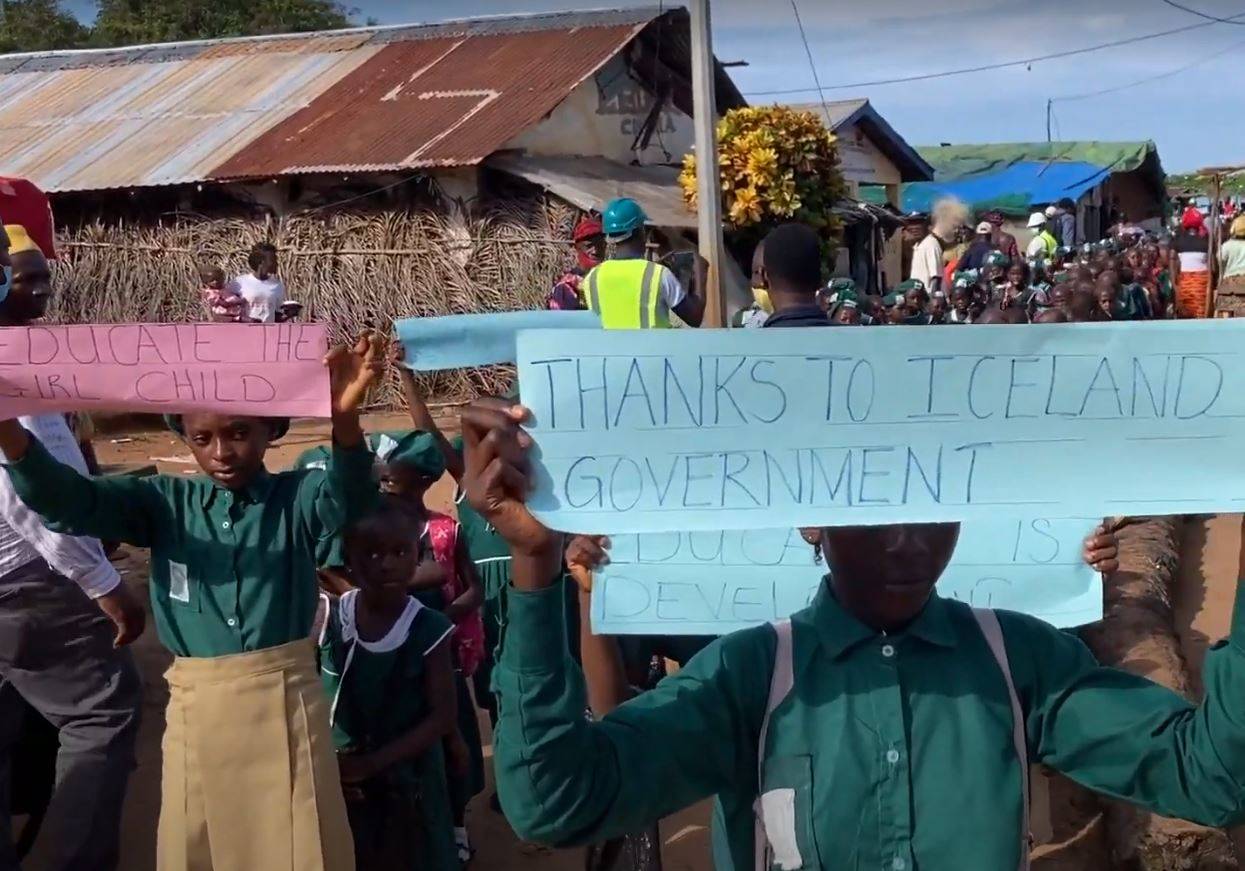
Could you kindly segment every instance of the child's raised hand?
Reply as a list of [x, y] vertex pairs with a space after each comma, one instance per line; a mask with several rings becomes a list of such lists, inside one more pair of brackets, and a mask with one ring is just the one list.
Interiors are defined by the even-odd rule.
[[384, 339], [374, 331], [365, 331], [359, 335], [352, 348], [342, 345], [333, 347], [324, 358], [324, 364], [329, 368], [334, 415], [357, 415], [371, 387], [379, 381], [385, 369]]
[[462, 430], [465, 452], [465, 471], [462, 483], [469, 502], [497, 531], [510, 545], [516, 555], [543, 557], [552, 553], [560, 559], [560, 538], [537, 520], [526, 507], [525, 501], [531, 486], [527, 454], [533, 440], [520, 426], [530, 416], [527, 409], [510, 401], [485, 397], [467, 406], [462, 415]]
[[600, 536], [576, 536], [569, 543], [565, 556], [567, 566], [572, 577], [583, 592], [590, 593], [592, 588], [592, 573], [601, 566], [609, 563], [608, 549], [611, 543], [608, 538]]
[[405, 347], [403, 343], [394, 339], [390, 339], [387, 357], [387, 361], [391, 367], [396, 367], [403, 366], [405, 362]]
[[1118, 537], [1113, 527], [1109, 527], [1105, 522], [1097, 526], [1086, 539], [1084, 543], [1083, 560], [1094, 570], [1103, 574], [1111, 574], [1119, 569], [1118, 548]]

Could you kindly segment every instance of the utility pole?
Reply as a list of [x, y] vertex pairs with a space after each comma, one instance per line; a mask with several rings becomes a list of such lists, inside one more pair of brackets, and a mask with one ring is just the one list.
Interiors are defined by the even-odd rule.
[[704, 326], [721, 328], [727, 325], [720, 267], [724, 261], [718, 155], [716, 132], [717, 113], [714, 89], [714, 71], [709, 0], [692, 0], [689, 4], [692, 47], [692, 80], [697, 181], [699, 252], [709, 264], [707, 285], [703, 290], [706, 302]]
[[1048, 99], [1046, 106], [1046, 140], [1049, 145], [1052, 141], [1052, 99]]

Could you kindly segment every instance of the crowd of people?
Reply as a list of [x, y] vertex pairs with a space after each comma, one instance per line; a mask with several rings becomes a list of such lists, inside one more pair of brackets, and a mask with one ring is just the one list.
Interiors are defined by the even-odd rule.
[[[829, 306], [844, 298], [853, 301], [862, 315], [849, 321], [872, 324], [1052, 323], [1155, 319], [1198, 316], [1193, 293], [1181, 290], [1182, 277], [1187, 283], [1189, 268], [1182, 269], [1181, 250], [1185, 236], [1201, 226], [1192, 209], [1182, 237], [1148, 234], [1138, 226], [1120, 222], [1106, 240], [1069, 245], [1064, 242], [1076, 239], [1075, 218], [1070, 202], [1032, 213], [1027, 225], [1034, 235], [1022, 256], [1013, 235], [1003, 230], [1003, 216], [997, 212], [985, 213], [971, 238], [965, 239], [964, 208], [953, 201], [936, 204], [930, 233], [914, 250], [912, 277], [884, 297], [862, 297], [849, 287], [837, 294], [830, 287], [825, 297]], [[1207, 243], [1200, 242], [1204, 261]]]
[[[142, 478], [92, 478], [60, 415], [0, 421], [0, 693], [17, 692], [61, 731], [60, 772], [43, 833], [53, 870], [117, 868], [119, 819], [140, 714], [139, 681], [125, 646], [144, 630], [145, 612], [120, 581], [100, 540], [151, 550], [151, 604], [157, 635], [171, 652], [157, 862], [166, 871], [401, 869], [455, 871], [472, 860], [465, 807], [485, 786], [476, 704], [494, 723], [495, 804], [522, 836], [554, 845], [589, 844], [589, 869], [659, 869], [658, 819], [715, 796], [714, 857], [718, 868], [1026, 868], [1029, 762], [1046, 764], [1097, 790], [1175, 815], [1221, 825], [1245, 819], [1245, 733], [1239, 715], [1245, 624], [1207, 659], [1206, 701], [1199, 707], [1137, 676], [1099, 667], [1076, 638], [1021, 615], [974, 611], [934, 591], [956, 544], [958, 523], [801, 530], [828, 570], [816, 602], [789, 621], [715, 638], [594, 635], [586, 618], [594, 570], [609, 557], [605, 537], [564, 537], [542, 526], [523, 503], [531, 485], [526, 411], [511, 398], [478, 400], [463, 412], [461, 437], [443, 434], [397, 348], [373, 333], [328, 353], [333, 408], [331, 445], [307, 452], [290, 471], [268, 472], [264, 455], [290, 421], [203, 412], [167, 416], [204, 474]], [[792, 222], [771, 231], [752, 257], [753, 303], [740, 325], [770, 328], [1135, 320], [1179, 315], [1179, 268], [1172, 241], [1129, 231], [1100, 244], [1061, 245], [1068, 230], [1057, 207], [1025, 254], [990, 214], [962, 244], [950, 210], [935, 216], [933, 242], [918, 247], [913, 277], [882, 297], [860, 293], [849, 280], [824, 281], [821, 240], [811, 228]], [[605, 329], [699, 326], [705, 310], [703, 261], [688, 286], [649, 256], [645, 213], [635, 201], [616, 200], [575, 229], [576, 264], [553, 287], [549, 308], [597, 311]], [[203, 269], [204, 299], [215, 319], [274, 322], [281, 307], [275, 248], [256, 246], [249, 274], [227, 284], [222, 269]], [[13, 274], [0, 296], [0, 325], [26, 326], [42, 317], [52, 290], [45, 257], [20, 227], [0, 235], [0, 260]], [[360, 408], [390, 366], [398, 366], [411, 419], [402, 430], [364, 433]], [[8, 831], [8, 736], [0, 733], [0, 870], [18, 868]], [[1115, 533], [1104, 525], [1087, 536], [1083, 560], [1103, 573], [1118, 567]], [[428, 510], [424, 495], [447, 472], [458, 486], [456, 519]], [[664, 660], [682, 667], [661, 681]]]

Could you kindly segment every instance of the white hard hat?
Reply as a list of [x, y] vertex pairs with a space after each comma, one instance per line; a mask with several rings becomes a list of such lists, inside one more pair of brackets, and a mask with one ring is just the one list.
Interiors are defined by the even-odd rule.
[[1047, 220], [1046, 216], [1041, 212], [1033, 212], [1030, 217], [1027, 225], [1029, 229], [1035, 229], [1041, 227], [1046, 224]]

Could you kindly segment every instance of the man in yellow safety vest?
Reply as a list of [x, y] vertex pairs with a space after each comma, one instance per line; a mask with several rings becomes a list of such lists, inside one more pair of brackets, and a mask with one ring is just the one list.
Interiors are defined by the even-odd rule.
[[703, 295], [705, 263], [698, 257], [696, 274], [692, 289], [685, 290], [671, 269], [645, 258], [646, 236], [644, 229], [647, 217], [638, 203], [628, 197], [607, 202], [602, 214], [602, 223], [607, 242], [614, 246], [612, 256], [592, 269], [584, 278], [582, 292], [589, 309], [598, 314], [605, 329], [636, 329], [669, 328], [671, 310], [690, 326], [699, 327], [703, 319], [705, 307]]

